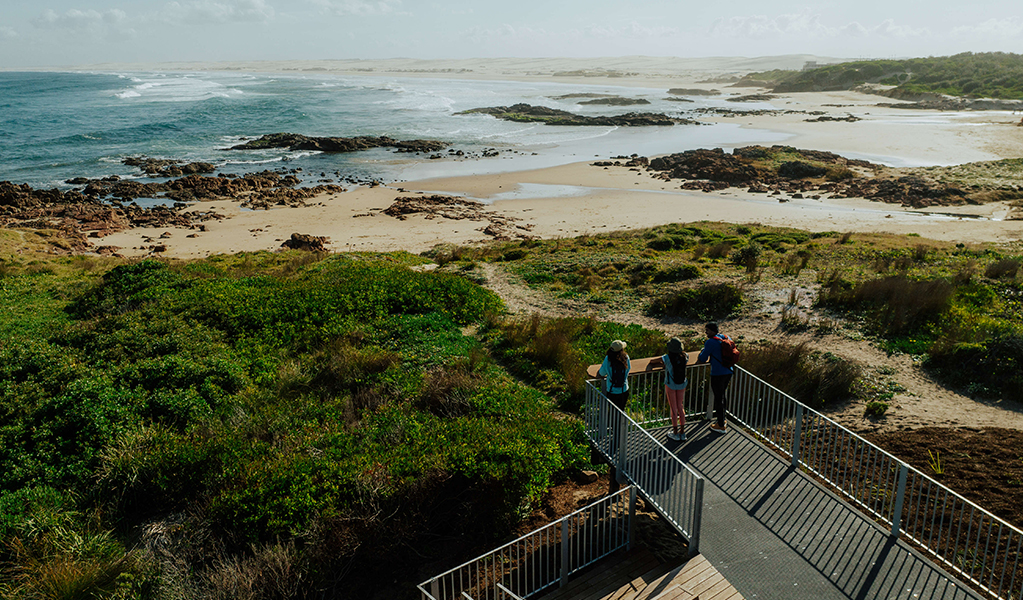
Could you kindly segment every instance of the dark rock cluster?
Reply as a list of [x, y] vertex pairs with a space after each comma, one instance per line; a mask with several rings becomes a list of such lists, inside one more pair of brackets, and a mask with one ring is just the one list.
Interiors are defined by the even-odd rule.
[[586, 116], [548, 107], [520, 103], [510, 106], [501, 106], [470, 109], [457, 114], [488, 114], [504, 120], [518, 122], [540, 122], [548, 125], [569, 126], [671, 126], [677, 124], [698, 124], [698, 122], [688, 119], [673, 117], [659, 113], [629, 113], [611, 116]]
[[352, 152], [381, 147], [391, 147], [400, 152], [435, 152], [449, 146], [444, 142], [429, 140], [397, 140], [387, 137], [379, 137], [361, 136], [348, 138], [342, 137], [313, 137], [291, 133], [274, 133], [229, 148], [226, 150], [251, 150], [273, 148], [287, 148], [291, 150], [311, 150], [335, 153]]
[[[185, 163], [171, 159], [157, 159], [144, 156], [123, 158], [122, 163], [126, 165], [139, 167], [147, 175], [153, 177], [180, 177], [185, 175], [213, 173], [216, 169], [213, 164], [204, 162]], [[75, 183], [76, 179], [69, 182]]]
[[580, 105], [603, 105], [618, 106], [641, 105], [651, 104], [649, 100], [638, 98], [608, 97], [610, 98], [601, 98], [583, 101], [579, 102]]
[[284, 241], [281, 246], [282, 249], [293, 249], [321, 253], [325, 253], [329, 252], [327, 245], [329, 242], [329, 238], [324, 236], [316, 236], [305, 234], [293, 233], [289, 239]]
[[[877, 166], [866, 161], [850, 159], [828, 152], [798, 149], [784, 146], [736, 148], [730, 155], [719, 149], [698, 149], [656, 158], [649, 162], [649, 169], [665, 180], [682, 179], [681, 188], [712, 191], [733, 187], [747, 187], [749, 192], [778, 194], [787, 193], [798, 198], [805, 197], [818, 198], [825, 193], [835, 197], [857, 197], [918, 208], [939, 205], [958, 205], [974, 202], [967, 191], [952, 185], [930, 182], [919, 177], [853, 177], [851, 171], [837, 181], [826, 180], [830, 167], [847, 168], [853, 167], [874, 170]], [[766, 167], [767, 160], [781, 153], [800, 156], [804, 160], [789, 160], [774, 168]], [[607, 166], [608, 162], [599, 162], [596, 166]]]
[[179, 213], [170, 207], [160, 206], [149, 208], [134, 206], [112, 206], [92, 196], [87, 196], [78, 191], [36, 190], [25, 184], [16, 184], [0, 181], [0, 227], [15, 227], [56, 231], [63, 242], [54, 246], [55, 251], [65, 251], [69, 253], [96, 251], [87, 238], [98, 238], [133, 227], [192, 226], [193, 218]]

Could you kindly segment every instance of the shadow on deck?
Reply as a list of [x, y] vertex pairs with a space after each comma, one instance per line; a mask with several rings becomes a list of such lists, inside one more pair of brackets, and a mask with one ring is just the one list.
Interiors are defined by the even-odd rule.
[[655, 435], [666, 447], [706, 478], [701, 552], [747, 598], [776, 599], [811, 598], [815, 599], [862, 600], [877, 598], [936, 599], [978, 599], [983, 597], [956, 581], [927, 558], [895, 538], [864, 515], [736, 427], [724, 435], [710, 432], [705, 421], [688, 425], [689, 441], [681, 443], [666, 440], [667, 430], [657, 430]]

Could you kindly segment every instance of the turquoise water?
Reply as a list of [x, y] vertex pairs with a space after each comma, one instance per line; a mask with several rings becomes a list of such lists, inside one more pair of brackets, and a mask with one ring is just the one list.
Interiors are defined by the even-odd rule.
[[[505, 122], [486, 115], [454, 115], [469, 108], [529, 102], [592, 115], [644, 111], [686, 116], [683, 111], [698, 107], [727, 105], [722, 98], [700, 99], [687, 104], [665, 101], [665, 90], [605, 86], [403, 78], [213, 72], [135, 73], [46, 73], [0, 73], [0, 179], [42, 188], [71, 188], [64, 181], [73, 177], [139, 177], [138, 170], [120, 164], [124, 157], [136, 155], [213, 163], [223, 172], [242, 173], [267, 169], [300, 169], [305, 184], [337, 175], [395, 181], [438, 176], [499, 172], [561, 164], [620, 154], [653, 155], [701, 147], [729, 147], [751, 143], [778, 143], [787, 136], [772, 132], [740, 129], [737, 125], [659, 127], [655, 128], [561, 127]], [[382, 149], [350, 154], [295, 153], [282, 149], [254, 151], [223, 151], [241, 140], [275, 132], [291, 132], [314, 136], [388, 136], [399, 139], [437, 139], [470, 153], [493, 147], [501, 151], [497, 157], [477, 160], [432, 160]], [[554, 100], [554, 96], [582, 92], [596, 92], [648, 98], [652, 105], [622, 108], [578, 105], [575, 100]]]

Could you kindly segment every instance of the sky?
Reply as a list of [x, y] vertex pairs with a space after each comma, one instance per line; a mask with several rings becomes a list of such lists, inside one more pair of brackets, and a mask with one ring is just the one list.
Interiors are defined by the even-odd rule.
[[966, 51], [1023, 53], [1023, 7], [1018, 0], [943, 1], [905, 0], [820, 1], [810, 4], [781, 0], [687, 1], [603, 0], [241, 0], [1, 0], [0, 5], [0, 68], [60, 67], [115, 62], [147, 62], [401, 58], [588, 57], [640, 55], [690, 57], [802, 54], [846, 58], [886, 58], [948, 55]]

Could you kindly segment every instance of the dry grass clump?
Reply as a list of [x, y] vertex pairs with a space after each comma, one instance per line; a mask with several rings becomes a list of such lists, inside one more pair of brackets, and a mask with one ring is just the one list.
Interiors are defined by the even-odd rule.
[[1015, 278], [1023, 262], [1019, 259], [1002, 259], [988, 265], [985, 270], [985, 277], [993, 279], [1010, 278]]
[[871, 280], [854, 285], [839, 278], [833, 274], [830, 280], [823, 285], [817, 302], [821, 305], [850, 309], [857, 308], [869, 311], [874, 322], [888, 335], [896, 335], [914, 329], [945, 311], [954, 292], [954, 286], [945, 280], [920, 281], [912, 280], [902, 275]]
[[862, 377], [862, 369], [857, 365], [829, 353], [812, 352], [805, 341], [798, 344], [772, 343], [743, 347], [742, 367], [803, 402], [816, 405], [846, 401], [854, 397], [856, 382]]

